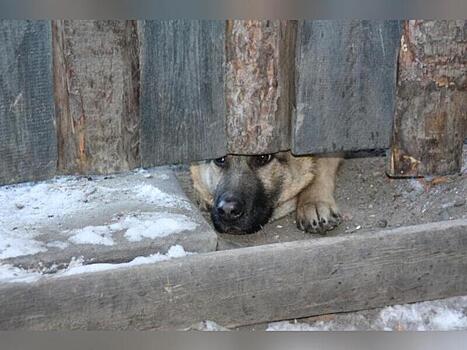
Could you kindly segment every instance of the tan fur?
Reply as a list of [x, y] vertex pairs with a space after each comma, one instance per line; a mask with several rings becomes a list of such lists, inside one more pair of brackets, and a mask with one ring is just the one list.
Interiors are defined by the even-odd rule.
[[[342, 158], [338, 156], [324, 157], [303, 156], [295, 157], [289, 152], [281, 152], [275, 155], [275, 159], [265, 166], [257, 169], [257, 174], [266, 189], [270, 189], [280, 181], [282, 190], [274, 208], [272, 219], [277, 219], [286, 215], [295, 210], [297, 211], [297, 225], [300, 229], [312, 232], [321, 232], [331, 229], [339, 223], [339, 211], [334, 199], [335, 179], [338, 168]], [[205, 209], [210, 208], [213, 204], [213, 195], [222, 175], [221, 170], [211, 162], [201, 162], [191, 166], [191, 173], [195, 190], [196, 190], [201, 207]]]

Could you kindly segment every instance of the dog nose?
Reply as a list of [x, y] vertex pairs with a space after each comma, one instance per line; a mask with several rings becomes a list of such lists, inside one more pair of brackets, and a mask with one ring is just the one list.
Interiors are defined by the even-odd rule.
[[226, 197], [221, 199], [218, 204], [216, 208], [218, 214], [221, 219], [225, 221], [235, 221], [243, 215], [243, 206], [240, 200], [233, 197]]

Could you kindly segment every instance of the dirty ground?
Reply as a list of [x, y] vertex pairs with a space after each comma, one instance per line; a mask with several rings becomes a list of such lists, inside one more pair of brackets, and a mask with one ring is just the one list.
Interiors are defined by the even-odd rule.
[[[428, 178], [412, 179], [392, 179], [386, 176], [385, 172], [387, 161], [385, 156], [378, 156], [346, 159], [340, 169], [337, 181], [336, 198], [343, 215], [343, 222], [338, 228], [326, 234], [332, 236], [371, 231], [387, 227], [396, 227], [448, 220], [467, 218], [467, 145], [464, 149], [464, 166], [461, 173], [457, 175]], [[304, 233], [296, 228], [295, 215], [291, 214], [286, 217], [268, 224], [260, 231], [254, 234], [246, 235], [240, 235], [218, 234], [218, 250], [222, 250], [249, 246], [306, 239], [321, 239], [322, 235]], [[186, 166], [175, 167], [177, 177], [188, 197], [194, 201], [192, 185], [188, 170]], [[203, 212], [206, 219], [210, 223], [209, 213]]]

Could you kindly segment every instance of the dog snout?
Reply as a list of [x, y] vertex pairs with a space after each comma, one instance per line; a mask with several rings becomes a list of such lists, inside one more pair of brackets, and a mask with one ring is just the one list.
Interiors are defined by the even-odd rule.
[[225, 222], [232, 222], [237, 220], [243, 215], [244, 211], [244, 205], [241, 200], [235, 197], [230, 195], [226, 195], [221, 197], [216, 207], [217, 215], [218, 213], [219, 218]]

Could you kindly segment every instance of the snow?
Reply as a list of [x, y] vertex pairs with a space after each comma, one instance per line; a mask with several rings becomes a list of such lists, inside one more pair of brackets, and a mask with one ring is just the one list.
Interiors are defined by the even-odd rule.
[[85, 273], [90, 273], [131, 267], [140, 265], [151, 264], [176, 258], [184, 257], [193, 253], [187, 253], [182, 246], [178, 245], [170, 247], [166, 255], [158, 253], [147, 256], [143, 256], [137, 257], [131, 261], [126, 263], [110, 264], [112, 263], [100, 263], [83, 265], [81, 260], [77, 260], [77, 263], [72, 264], [65, 270], [55, 275], [55, 277], [61, 277], [75, 275]]
[[121, 222], [110, 226], [111, 228], [118, 229], [125, 229], [126, 231], [124, 237], [131, 242], [139, 241], [145, 238], [153, 239], [184, 231], [194, 230], [198, 225], [185, 215], [179, 214], [174, 214], [166, 212], [160, 213], [144, 213], [138, 216], [132, 216], [124, 218]]
[[0, 282], [9, 283], [31, 283], [39, 280], [42, 275], [37, 272], [29, 272], [23, 269], [9, 265], [4, 265], [0, 264]]
[[112, 230], [107, 226], [87, 226], [87, 227], [80, 229], [73, 230], [69, 232], [72, 236], [67, 239], [76, 244], [90, 244], [110, 246], [114, 245], [114, 242], [112, 238]]
[[[388, 330], [396, 330], [400, 329], [417, 331], [440, 330], [458, 330], [467, 329], [467, 315], [461, 310], [457, 309], [452, 306], [447, 306], [438, 301], [433, 302], [427, 302], [405, 305], [398, 305], [385, 308], [380, 312], [379, 317], [376, 322], [376, 326], [381, 329]], [[464, 297], [464, 307], [467, 308], [467, 297]]]
[[295, 321], [293, 322], [285, 321], [270, 323], [267, 328], [268, 331], [327, 331], [370, 330], [384, 330], [388, 331], [399, 330], [415, 331], [450, 330], [467, 330], [467, 296], [463, 296], [439, 300], [410, 304], [390, 306], [382, 309], [373, 316], [371, 313], [365, 311], [352, 313], [329, 315], [331, 319], [314, 321], [307, 323]]
[[123, 263], [105, 263], [83, 264], [83, 259], [72, 259], [69, 265], [66, 269], [57, 272], [53, 274], [49, 274], [45, 275], [39, 272], [26, 270], [7, 264], [0, 264], [0, 283], [32, 283], [43, 279], [52, 278], [59, 278], [87, 273], [93, 273], [137, 266], [151, 264], [176, 258], [181, 258], [195, 253], [186, 252], [181, 245], [174, 245], [176, 246], [171, 246], [166, 254], [157, 253], [147, 256], [142, 256], [134, 258], [132, 261]]
[[171, 246], [166, 254], [162, 254], [158, 253], [147, 256], [143, 256], [137, 257], [130, 262], [113, 264], [109, 263], [99, 263], [84, 265], [82, 264], [82, 260], [77, 260], [65, 270], [57, 273], [54, 277], [62, 277], [86, 273], [90, 273], [132, 267], [141, 265], [157, 263], [157, 262], [164, 261], [174, 258], [178, 258], [186, 256], [193, 253], [187, 253], [182, 246], [178, 245]]
[[122, 217], [112, 224], [99, 226], [89, 226], [82, 229], [73, 230], [66, 233], [72, 236], [68, 238], [72, 243], [79, 244], [90, 244], [111, 246], [114, 245], [113, 234], [120, 231], [125, 231], [124, 236], [128, 241], [133, 242], [140, 241], [145, 238], [154, 239], [185, 231], [190, 231], [195, 229], [199, 225], [187, 216], [182, 214], [175, 214], [167, 212], [144, 212], [142, 213], [136, 213]]
[[51, 248], [66, 249], [69, 245], [68, 243], [61, 241], [51, 241], [46, 244], [47, 248]]
[[[126, 230], [125, 237], [130, 241], [137, 241], [147, 237], [152, 239], [195, 228], [197, 224], [190, 221], [188, 217], [182, 215], [178, 216], [165, 212], [152, 215], [143, 213], [131, 216], [129, 212], [125, 213], [126, 218], [114, 223], [110, 214], [108, 218], [99, 218], [100, 222], [87, 222], [88, 226], [80, 227], [79, 217], [87, 218], [104, 206], [128, 202], [134, 208], [150, 205], [160, 211], [160, 208], [192, 210], [189, 201], [182, 197], [165, 192], [149, 182], [157, 180], [169, 180], [170, 176], [164, 172], [156, 171], [139, 170], [133, 177], [117, 176], [109, 180], [101, 176], [94, 176], [92, 181], [86, 178], [69, 176], [38, 183], [29, 183], [0, 187], [0, 260], [45, 252], [50, 248], [66, 249], [69, 244], [88, 244], [110, 246], [114, 245], [115, 225], [120, 225], [120, 230]], [[55, 236], [44, 234], [44, 228], [49, 229], [51, 226]], [[78, 223], [65, 228], [61, 224], [71, 222]]]
[[170, 178], [170, 176], [164, 173], [157, 173], [149, 172], [148, 170], [144, 169], [140, 168], [142, 169], [138, 169], [134, 170], [134, 172], [141, 175], [146, 178], [155, 178], [159, 180], [169, 180]]
[[229, 331], [229, 329], [220, 325], [213, 321], [209, 320], [204, 320], [206, 321], [203, 321], [193, 325], [187, 329], [185, 330], [211, 331]]
[[[37, 241], [26, 237], [21, 237], [21, 231], [18, 235], [13, 231], [8, 231], [0, 228], [0, 259], [4, 259], [23, 255], [34, 254], [46, 251], [47, 249], [42, 242]], [[0, 221], [0, 226], [5, 224]]]
[[85, 195], [80, 189], [74, 186], [64, 186], [66, 180], [62, 179], [53, 183], [25, 184], [0, 187], [0, 259], [8, 258], [23, 255], [34, 254], [48, 250], [43, 242], [38, 241], [34, 239], [39, 233], [36, 229], [37, 225], [48, 221], [52, 218], [61, 217], [77, 210], [82, 206]]
[[[321, 321], [316, 322], [314, 326], [306, 323], [295, 322], [283, 321], [279, 322], [271, 323], [265, 331], [326, 331], [331, 330], [332, 323], [328, 323]], [[342, 330], [354, 330], [353, 326], [351, 329], [339, 329]]]
[[137, 197], [141, 199], [149, 202], [158, 206], [167, 207], [175, 207], [189, 209], [190, 207], [189, 202], [182, 198], [172, 195], [166, 193], [162, 191], [158, 188], [150, 184], [143, 184], [136, 186], [133, 190]]

